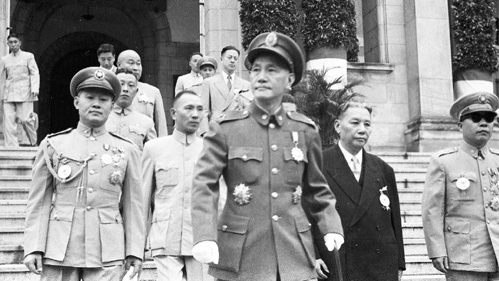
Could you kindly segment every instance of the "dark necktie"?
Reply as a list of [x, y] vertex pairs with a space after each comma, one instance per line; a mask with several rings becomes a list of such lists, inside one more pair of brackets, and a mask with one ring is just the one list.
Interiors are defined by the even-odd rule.
[[482, 152], [480, 151], [482, 150], [478, 150], [478, 157], [483, 160], [485, 159], [485, 158]]

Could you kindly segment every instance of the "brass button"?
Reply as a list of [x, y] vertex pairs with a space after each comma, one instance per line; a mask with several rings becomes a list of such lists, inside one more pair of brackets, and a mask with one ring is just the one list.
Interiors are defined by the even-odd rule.
[[93, 208], [91, 206], [87, 206], [86, 209], [88, 211], [89, 211]]
[[451, 231], [451, 227], [449, 225], [447, 228], [448, 231]]
[[91, 170], [88, 172], [92, 175], [96, 173], [96, 171], [95, 170]]
[[248, 157], [246, 154], [242, 156], [242, 158], [245, 162], [248, 158]]
[[481, 174], [484, 175], [487, 173], [484, 171], [483, 170]]
[[278, 116], [278, 120], [281, 121], [283, 120], [283, 117], [282, 116]]
[[485, 192], [488, 190], [485, 188], [482, 190]]
[[275, 124], [271, 123], [269, 124], [269, 128], [274, 129], [275, 128]]
[[278, 197], [278, 193], [276, 192], [272, 192], [271, 196], [273, 197], [271, 198], [277, 198]]
[[278, 148], [277, 145], [273, 144], [271, 147], [271, 148], [273, 151], [277, 151]]
[[249, 111], [245, 110], [243, 112], [244, 115], [248, 114], [248, 112]]
[[88, 192], [91, 193], [94, 191], [93, 188], [88, 188]]
[[263, 114], [261, 118], [264, 120], [266, 120], [268, 117], [268, 115], [264, 114], [264, 116]]
[[274, 175], [278, 173], [278, 169], [276, 168], [272, 168], [271, 173], [272, 171], [272, 175], [273, 173]]
[[487, 220], [486, 223], [489, 224], [491, 223], [490, 220]]
[[55, 213], [53, 217], [56, 221], [58, 219], [58, 215], [56, 214]]
[[223, 225], [222, 227], [222, 231], [226, 231], [227, 229], [227, 225]]
[[279, 217], [277, 215], [273, 215], [272, 218], [273, 221], [278, 221]]

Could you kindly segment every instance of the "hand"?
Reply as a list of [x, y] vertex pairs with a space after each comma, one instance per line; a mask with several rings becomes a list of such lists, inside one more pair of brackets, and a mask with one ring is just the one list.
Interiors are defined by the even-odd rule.
[[318, 275], [320, 279], [327, 279], [328, 277], [324, 272], [324, 271], [328, 273], [329, 273], [328, 267], [327, 266], [322, 259], [317, 259], [315, 264], [315, 268], [316, 272]]
[[432, 261], [433, 265], [435, 268], [443, 273], [447, 273], [448, 268], [449, 270], [448, 258], [446, 256], [442, 257], [432, 258]]
[[325, 245], [329, 251], [333, 251], [333, 249], [335, 249], [339, 250], [344, 242], [344, 239], [342, 235], [335, 233], [329, 233], [324, 236]]
[[127, 256], [125, 260], [125, 274], [129, 270], [132, 265], [133, 267], [133, 271], [130, 276], [130, 280], [131, 279], [137, 274], [141, 271], [142, 267], [142, 260], [134, 256]]
[[24, 260], [24, 265], [32, 272], [38, 275], [40, 275], [42, 271], [42, 255], [39, 253], [32, 253], [28, 255], [27, 255]]
[[219, 252], [217, 243], [213, 241], [203, 241], [198, 243], [193, 247], [192, 251], [193, 257], [197, 260], [202, 263], [209, 263], [213, 262], [214, 264], [218, 264], [219, 258]]
[[398, 270], [398, 281], [401, 281], [402, 280], [403, 270]]
[[37, 92], [32, 92], [32, 95], [36, 97], [37, 97], [39, 93]]

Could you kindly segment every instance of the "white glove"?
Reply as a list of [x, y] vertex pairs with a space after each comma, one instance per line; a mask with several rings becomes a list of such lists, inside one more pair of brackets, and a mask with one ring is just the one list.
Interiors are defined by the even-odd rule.
[[197, 243], [192, 249], [192, 253], [194, 258], [200, 262], [203, 263], [209, 263], [213, 262], [214, 264], [218, 264], [219, 258], [219, 252], [217, 243], [213, 241], [204, 241]]
[[342, 235], [335, 233], [329, 233], [324, 236], [324, 238], [325, 244], [328, 250], [331, 251], [336, 248], [338, 250], [339, 250], [344, 242], [344, 239]]

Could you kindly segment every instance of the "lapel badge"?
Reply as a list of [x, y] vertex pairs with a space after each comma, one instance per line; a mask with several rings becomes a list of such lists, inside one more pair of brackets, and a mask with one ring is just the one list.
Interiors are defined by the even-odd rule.
[[107, 144], [103, 144], [103, 147], [105, 151], [108, 151], [110, 149], [110, 145], [106, 143]]
[[146, 95], [142, 92], [140, 92], [138, 98], [137, 98], [139, 102], [147, 103], [149, 101]]
[[65, 164], [61, 166], [60, 166], [57, 173], [58, 177], [62, 179], [62, 180], [66, 180], [71, 174], [71, 167], [69, 165]]
[[298, 162], [300, 162], [304, 160], [304, 154], [302, 150], [298, 147], [298, 141], [299, 137], [298, 136], [298, 132], [294, 131], [292, 133], [292, 137], [294, 145], [294, 146], [291, 151], [291, 155], [294, 160]]
[[463, 191], [467, 190], [470, 186], [470, 182], [469, 179], [464, 176], [462, 176], [457, 180], [456, 184], [457, 188]]
[[300, 203], [302, 194], [302, 189], [300, 185], [298, 185], [292, 195], [293, 195], [293, 204], [297, 204]]
[[390, 200], [387, 195], [386, 195], [382, 192], [387, 191], [387, 186], [386, 186], [379, 190], [380, 191], [380, 195], [379, 199], [381, 204], [383, 208], [383, 209], [387, 211], [390, 210]]
[[123, 174], [123, 171], [120, 169], [115, 169], [111, 175], [110, 176], [110, 183], [114, 185], [115, 185], [120, 182]]
[[251, 200], [252, 199], [252, 195], [249, 187], [242, 183], [241, 183], [234, 188], [234, 192], [233, 193], [235, 202], [240, 205], [244, 205], [248, 204]]
[[112, 164], [113, 160], [112, 156], [108, 154], [103, 154], [101, 157], [102, 166], [104, 167], [104, 166]]

